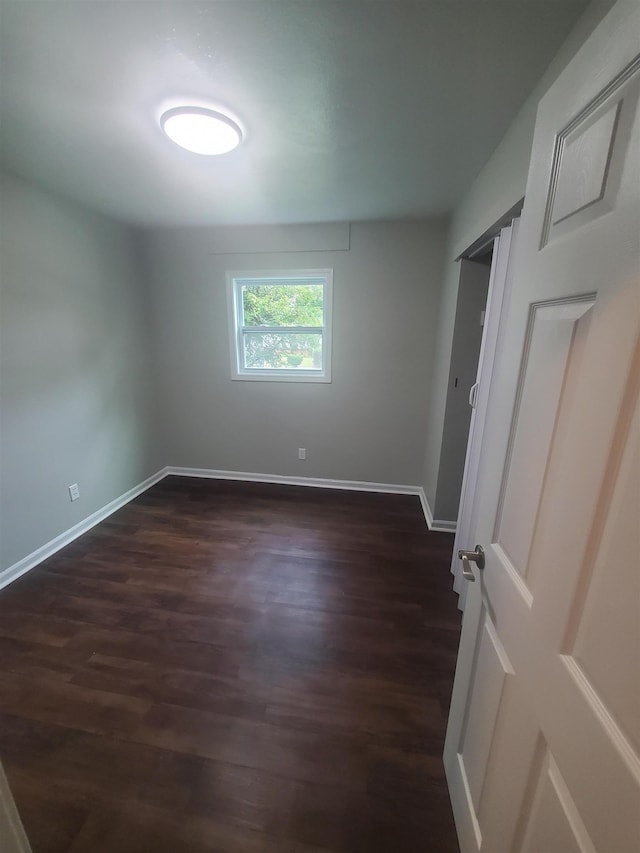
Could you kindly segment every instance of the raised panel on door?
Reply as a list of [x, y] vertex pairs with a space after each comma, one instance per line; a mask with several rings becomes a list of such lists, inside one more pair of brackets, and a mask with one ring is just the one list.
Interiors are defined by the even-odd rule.
[[487, 764], [505, 681], [513, 671], [485, 608], [483, 608], [480, 624], [480, 635], [478, 639], [478, 649], [475, 671], [458, 752], [462, 772], [466, 782], [473, 811], [478, 814]]
[[596, 853], [595, 849], [567, 786], [553, 758], [547, 750], [534, 786], [532, 803], [523, 826], [522, 838], [516, 840], [513, 853]]
[[632, 419], [622, 427], [625, 435], [618, 435], [617, 440], [625, 446], [615, 481], [611, 485], [610, 511], [602, 528], [594, 537], [587, 559], [584, 563], [569, 617], [563, 655], [566, 663], [581, 674], [581, 683], [588, 685], [589, 695], [597, 697], [600, 716], [612, 739], [635, 766], [636, 773], [640, 778], [640, 764], [636, 761], [640, 751], [640, 662], [637, 654], [630, 654], [630, 650], [640, 651], [640, 621], [638, 610], [640, 599], [640, 577], [637, 540], [631, 533], [638, 529], [640, 502], [640, 409], [637, 385], [635, 381]]
[[[612, 211], [615, 207], [628, 157], [633, 127], [637, 112], [640, 60], [635, 58], [567, 123], [558, 133], [556, 138], [544, 221], [540, 244], [542, 249], [549, 243], [586, 226], [596, 219]], [[638, 152], [631, 149], [631, 156], [637, 156]]]
[[[551, 447], [561, 402], [564, 394], [569, 365], [579, 349], [577, 331], [578, 322], [587, 315], [594, 302], [593, 293], [571, 298], [533, 304], [530, 309], [519, 383], [516, 392], [516, 403], [492, 544], [497, 548], [500, 559], [511, 574], [516, 573], [526, 581], [531, 546]], [[518, 587], [531, 604], [531, 590], [518, 582]], [[585, 318], [582, 325], [589, 321]]]

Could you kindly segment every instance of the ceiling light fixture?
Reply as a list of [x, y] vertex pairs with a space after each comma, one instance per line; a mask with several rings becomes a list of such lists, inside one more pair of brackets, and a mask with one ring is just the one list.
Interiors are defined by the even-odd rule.
[[164, 132], [173, 142], [191, 152], [206, 155], [218, 155], [226, 153], [237, 147], [242, 140], [242, 131], [236, 122], [227, 116], [215, 110], [194, 106], [172, 108], [162, 114], [160, 124]]

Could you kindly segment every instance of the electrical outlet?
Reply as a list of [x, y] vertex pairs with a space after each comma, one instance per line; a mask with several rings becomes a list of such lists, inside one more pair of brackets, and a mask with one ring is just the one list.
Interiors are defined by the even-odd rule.
[[73, 484], [69, 486], [69, 492], [71, 502], [78, 500], [80, 496], [79, 488], [78, 484]]
[[298, 448], [298, 459], [301, 460], [306, 460], [306, 448]]

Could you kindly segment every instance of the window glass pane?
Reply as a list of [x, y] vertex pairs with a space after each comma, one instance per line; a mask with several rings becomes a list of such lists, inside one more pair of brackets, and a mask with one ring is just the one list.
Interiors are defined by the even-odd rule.
[[280, 332], [274, 333], [244, 332], [243, 340], [244, 367], [253, 369], [314, 370], [320, 371], [322, 367], [322, 335], [318, 333], [310, 334]]
[[242, 300], [245, 326], [324, 326], [323, 296], [323, 284], [289, 284], [267, 285], [258, 284], [252, 285], [242, 284]]

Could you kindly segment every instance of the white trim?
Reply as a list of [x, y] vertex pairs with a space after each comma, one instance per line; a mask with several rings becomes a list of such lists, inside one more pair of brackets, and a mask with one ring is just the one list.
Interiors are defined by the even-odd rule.
[[451, 572], [454, 576], [453, 588], [459, 595], [458, 608], [464, 610], [469, 585], [463, 580], [461, 568], [457, 555], [459, 548], [471, 548], [475, 545], [468, 540], [473, 513], [485, 420], [487, 412], [493, 365], [495, 357], [503, 309], [508, 303], [513, 276], [513, 265], [520, 219], [516, 217], [509, 226], [503, 227], [494, 241], [494, 246], [481, 347], [478, 361], [475, 403], [471, 415], [458, 513], [459, 523], [452, 556]]
[[401, 485], [359, 481], [302, 477], [272, 474], [244, 472], [198, 468], [191, 468], [170, 466], [166, 469], [166, 475], [226, 480], [230, 480], [288, 485], [296, 485], [309, 487], [355, 491], [413, 495], [420, 496], [421, 487], [413, 485]]
[[456, 521], [434, 519], [422, 486], [318, 478], [220, 470], [169, 466], [165, 469], [167, 475], [253, 482], [288, 485], [298, 485], [308, 487], [380, 493], [414, 495], [419, 497], [425, 519], [428, 529], [437, 532], [455, 532]]
[[455, 533], [457, 528], [457, 522], [448, 520], [440, 519], [434, 519], [432, 527], [430, 529], [435, 532], [440, 532]]
[[[331, 383], [332, 323], [333, 268], [315, 269], [236, 271], [226, 271], [226, 280], [231, 376], [231, 380], [250, 381], [321, 383]], [[272, 283], [279, 285], [295, 279], [301, 280], [316, 278], [322, 281], [323, 291], [324, 319], [323, 325], [316, 328], [322, 339], [322, 370], [248, 368], [242, 366], [243, 356], [242, 334], [245, 329], [243, 324], [242, 307], [238, 291], [241, 283], [252, 280], [264, 284]], [[304, 327], [291, 327], [290, 332], [302, 331]], [[262, 327], [256, 327], [257, 332]]]
[[4, 853], [31, 853], [31, 849], [18, 812], [7, 780], [1, 764], [0, 765], [0, 847]]
[[422, 508], [425, 519], [429, 530], [432, 530], [433, 524], [433, 514], [427, 499], [426, 494], [423, 487], [420, 487], [419, 495]]
[[423, 487], [420, 487], [418, 493], [427, 525], [429, 530], [435, 532], [446, 532], [451, 533], [456, 531], [457, 523], [453, 521], [434, 519], [433, 514]]
[[0, 573], [0, 590], [76, 539], [162, 479], [166, 476], [166, 467], [115, 499], [83, 520], [59, 535]]
[[419, 497], [428, 529], [435, 532], [455, 532], [456, 522], [434, 519], [422, 486], [292, 476], [198, 468], [167, 466], [64, 532], [0, 573], [0, 590], [38, 565], [102, 521], [139, 495], [167, 476], [174, 476], [251, 482], [377, 493], [412, 495]]

